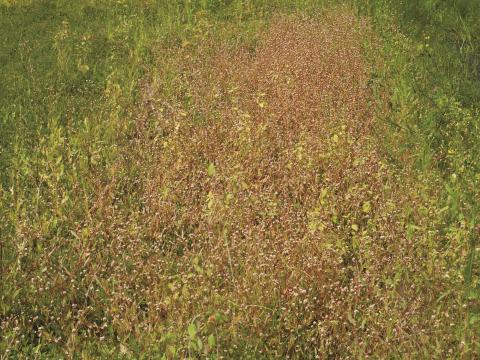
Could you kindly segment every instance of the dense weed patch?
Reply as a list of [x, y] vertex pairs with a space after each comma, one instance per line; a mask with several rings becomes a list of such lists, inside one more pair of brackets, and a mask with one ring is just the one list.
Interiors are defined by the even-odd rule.
[[[445, 169], [462, 169], [460, 133], [448, 130], [448, 145], [442, 126], [432, 133], [430, 125], [440, 112], [431, 113], [426, 100], [412, 86], [414, 80], [430, 89], [417, 56], [429, 50], [385, 21], [394, 18], [387, 4], [367, 10], [370, 18], [356, 15], [352, 7], [324, 8], [316, 1], [296, 2], [302, 13], [284, 14], [296, 8], [291, 1], [191, 1], [154, 4], [150, 2], [63, 3], [6, 1], [2, 26], [12, 29], [27, 11], [45, 12], [30, 34], [11, 32], [3, 48], [21, 54], [19, 63], [8, 61], [2, 86], [10, 91], [2, 100], [2, 152], [1, 255], [0, 350], [5, 357], [230, 358], [264, 358], [469, 357], [478, 356], [475, 247], [471, 242], [475, 221], [461, 186], [466, 183], [476, 195], [471, 172], [450, 174]], [[448, 100], [440, 114], [472, 126], [476, 108], [467, 109], [460, 100]], [[28, 44], [15, 50], [11, 44], [19, 39]], [[33, 50], [42, 60], [32, 64]], [[279, 8], [285, 13], [271, 16]]]

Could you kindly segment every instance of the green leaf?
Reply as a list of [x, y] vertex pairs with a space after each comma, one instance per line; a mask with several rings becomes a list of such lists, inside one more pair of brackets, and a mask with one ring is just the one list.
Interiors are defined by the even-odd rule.
[[216, 344], [216, 340], [214, 335], [212, 334], [210, 334], [208, 338], [208, 343], [211, 348], [214, 348]]
[[470, 253], [468, 257], [467, 263], [464, 270], [464, 279], [466, 284], [470, 285], [472, 281], [472, 275], [473, 265], [475, 258], [475, 251], [473, 247], [471, 247]]
[[168, 352], [172, 355], [175, 356], [177, 352], [176, 347], [172, 345], [169, 345], [167, 348]]
[[212, 209], [213, 205], [214, 207], [215, 196], [214, 194], [210, 192], [207, 197], [207, 205], [208, 209]]
[[368, 201], [364, 203], [363, 202], [362, 209], [364, 213], [368, 213], [370, 212], [372, 207], [371, 208], [371, 203]]
[[86, 64], [81, 64], [79, 61], [78, 66], [78, 70], [83, 74], [87, 73], [89, 70], [90, 69], [88, 65]]
[[470, 325], [474, 325], [478, 322], [480, 321], [480, 314], [472, 314], [471, 316], [470, 314], [469, 323]]
[[210, 163], [207, 169], [207, 174], [210, 176], [214, 176], [216, 173], [216, 169], [214, 164], [212, 163]]
[[350, 312], [347, 312], [347, 318], [352, 325], [356, 325], [356, 322], [354, 318]]
[[234, 197], [235, 196], [231, 193], [228, 193], [226, 196], [226, 205], [230, 205], [231, 202]]
[[197, 331], [196, 327], [194, 323], [191, 323], [188, 327], [188, 333], [190, 338], [193, 339], [196, 337]]
[[470, 300], [476, 300], [480, 298], [480, 291], [474, 288], [469, 289], [469, 290], [467, 294], [467, 298]]

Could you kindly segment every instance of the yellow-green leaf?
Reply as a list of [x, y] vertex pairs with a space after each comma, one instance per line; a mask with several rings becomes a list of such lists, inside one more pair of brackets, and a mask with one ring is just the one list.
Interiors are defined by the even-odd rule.
[[216, 344], [216, 340], [214, 335], [212, 334], [210, 334], [208, 338], [208, 343], [211, 348], [214, 348]]
[[196, 327], [194, 323], [191, 323], [188, 327], [188, 333], [190, 338], [193, 339], [196, 337], [197, 331]]
[[363, 203], [362, 208], [363, 212], [368, 213], [371, 211], [371, 204], [368, 200], [367, 202]]
[[210, 176], [214, 176], [216, 173], [216, 169], [214, 164], [212, 163], [210, 163], [207, 169], [207, 174]]

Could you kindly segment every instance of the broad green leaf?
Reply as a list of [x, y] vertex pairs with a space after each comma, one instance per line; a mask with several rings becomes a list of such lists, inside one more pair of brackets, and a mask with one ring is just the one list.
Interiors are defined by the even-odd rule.
[[210, 176], [214, 176], [216, 173], [216, 169], [214, 164], [212, 163], [210, 163], [207, 169], [207, 174]]
[[210, 334], [208, 338], [208, 343], [211, 348], [214, 348], [216, 344], [216, 340], [214, 335], [212, 334]]
[[194, 323], [191, 323], [188, 327], [188, 333], [190, 338], [193, 339], [196, 337], [197, 331], [196, 327]]

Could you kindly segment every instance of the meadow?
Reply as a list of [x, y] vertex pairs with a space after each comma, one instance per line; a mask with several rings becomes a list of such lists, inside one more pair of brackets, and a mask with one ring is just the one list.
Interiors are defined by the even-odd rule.
[[322, 359], [405, 358], [472, 359], [480, 357], [480, 106], [480, 2], [473, 0], [100, 0], [0, 0], [0, 333], [0, 359], [195, 359]]

